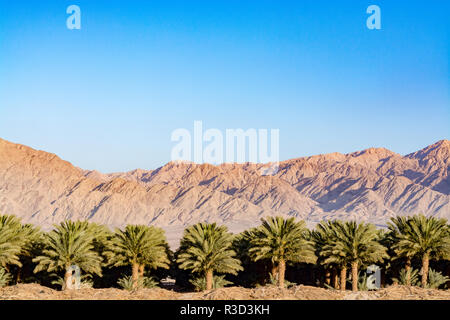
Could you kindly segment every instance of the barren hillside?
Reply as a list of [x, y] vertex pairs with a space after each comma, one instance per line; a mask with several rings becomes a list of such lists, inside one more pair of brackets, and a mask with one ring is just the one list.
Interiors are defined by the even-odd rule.
[[369, 221], [381, 226], [392, 216], [422, 213], [433, 216], [450, 218], [450, 141], [443, 140], [409, 155], [403, 156], [382, 148], [373, 148], [348, 154], [333, 153], [289, 160], [280, 163], [278, 172], [272, 175], [262, 175], [264, 166], [260, 164], [226, 164], [215, 166], [207, 164], [181, 163], [169, 163], [155, 170], [136, 170], [124, 173], [104, 174], [80, 169], [52, 154], [0, 139], [0, 212], [18, 215], [26, 222], [30, 222], [47, 228], [66, 219], [86, 219], [116, 227], [128, 224], [149, 224], [161, 226], [167, 230], [171, 244], [176, 246], [177, 239], [185, 226], [201, 221], [224, 223], [236, 232], [258, 224], [261, 217], [272, 215], [292, 216], [306, 220], [311, 225], [324, 219], [355, 219], [359, 221]]

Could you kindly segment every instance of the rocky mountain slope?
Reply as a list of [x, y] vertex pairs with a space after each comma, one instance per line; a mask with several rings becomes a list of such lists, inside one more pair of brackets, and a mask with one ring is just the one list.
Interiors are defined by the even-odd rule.
[[292, 216], [306, 220], [312, 225], [324, 219], [354, 219], [383, 225], [391, 216], [421, 213], [434, 216], [450, 218], [450, 141], [443, 140], [409, 155], [403, 156], [382, 148], [373, 148], [348, 154], [333, 153], [290, 160], [279, 163], [279, 171], [271, 175], [263, 175], [264, 164], [224, 164], [218, 166], [180, 162], [172, 162], [155, 170], [136, 170], [124, 173], [104, 174], [94, 171], [86, 171], [78, 168], [52, 154], [0, 139], [0, 212], [18, 215], [26, 221], [48, 228], [64, 219], [86, 219], [116, 227], [128, 224], [150, 224], [165, 227], [172, 244], [176, 241], [184, 227], [199, 221], [217, 222], [225, 224], [236, 232], [259, 223], [261, 217], [272, 215]]

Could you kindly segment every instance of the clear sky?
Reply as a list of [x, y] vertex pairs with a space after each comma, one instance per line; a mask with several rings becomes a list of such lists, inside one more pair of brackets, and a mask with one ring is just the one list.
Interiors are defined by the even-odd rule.
[[[170, 140], [171, 132], [178, 127], [192, 130], [194, 120], [202, 120], [204, 128], [276, 128], [280, 129], [280, 158], [285, 159], [331, 152], [350, 152], [371, 147], [385, 147], [402, 154], [412, 152], [441, 139], [450, 139], [450, 97], [449, 57], [450, 41], [450, 1], [427, 0], [265, 1], [215, 1], [97, 1], [21, 1], [0, 0], [0, 138], [55, 153], [79, 167], [107, 172], [131, 170], [136, 168], [153, 169], [169, 161], [173, 144]], [[381, 9], [382, 30], [368, 30], [366, 7], [376, 3]], [[68, 30], [66, 8], [73, 3], [81, 7], [81, 30]]]

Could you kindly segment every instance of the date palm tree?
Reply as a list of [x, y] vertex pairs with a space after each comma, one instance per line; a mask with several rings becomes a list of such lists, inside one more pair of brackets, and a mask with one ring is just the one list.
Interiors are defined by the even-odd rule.
[[[35, 226], [31, 224], [22, 224], [18, 231], [19, 233], [21, 249], [19, 257], [22, 263], [25, 259], [31, 259], [33, 254], [34, 247], [43, 241], [43, 234], [40, 229], [40, 228]], [[22, 266], [19, 264], [16, 277], [16, 283], [20, 283], [22, 271]], [[25, 265], [27, 260], [24, 261]]]
[[349, 263], [348, 258], [345, 254], [336, 250], [333, 250], [333, 246], [336, 244], [338, 237], [338, 233], [343, 222], [337, 220], [335, 221], [331, 221], [317, 225], [317, 230], [312, 234], [315, 239], [316, 243], [318, 243], [319, 247], [318, 257], [320, 262], [325, 265], [334, 265], [339, 271], [339, 275], [340, 283], [337, 283], [337, 277], [336, 277], [334, 285], [335, 288], [339, 287], [341, 291], [345, 291], [346, 289], [347, 272]]
[[[379, 233], [373, 224], [357, 223], [355, 221], [345, 222], [336, 221], [333, 225], [334, 235], [333, 243], [328, 244], [323, 247], [322, 255], [326, 257], [325, 263], [335, 263], [341, 266], [341, 268], [346, 268], [343, 266], [350, 266], [352, 277], [352, 291], [358, 291], [358, 270], [360, 266], [369, 263], [382, 262], [384, 258], [389, 258], [386, 252], [386, 248], [379, 243]], [[343, 282], [344, 273], [341, 276], [341, 291]]]
[[31, 224], [23, 224], [18, 232], [21, 239], [21, 255], [29, 255], [30, 253], [31, 247], [34, 242], [37, 242], [42, 240], [42, 233], [39, 227], [35, 226]]
[[138, 286], [140, 278], [143, 277], [145, 265], [151, 269], [162, 268], [169, 268], [169, 261], [167, 253], [168, 247], [165, 235], [163, 230], [157, 227], [141, 225], [127, 225], [124, 230], [117, 229], [109, 245], [107, 254], [110, 265], [117, 266], [131, 265], [133, 287], [135, 290]]
[[[332, 277], [334, 289], [339, 289], [339, 284], [336, 270], [339, 266], [335, 263], [329, 263], [325, 262], [326, 257], [321, 254], [325, 246], [329, 245], [334, 243], [335, 236], [333, 228], [334, 221], [325, 222], [319, 223], [311, 233], [311, 238], [314, 244], [315, 249], [315, 253], [318, 258], [318, 263], [324, 266], [325, 270], [325, 276], [326, 282], [329, 286], [331, 283], [331, 279]], [[344, 270], [346, 274], [346, 265]], [[345, 281], [344, 283], [344, 291], [345, 289]]]
[[251, 247], [249, 252], [254, 261], [264, 259], [268, 259], [277, 265], [278, 273], [278, 286], [284, 287], [286, 263], [295, 262], [301, 262], [314, 263], [316, 259], [313, 246], [311, 241], [307, 240], [308, 231], [304, 221], [295, 222], [294, 218], [285, 219], [282, 217], [270, 217], [267, 219], [262, 219], [262, 225], [254, 230], [254, 237], [251, 241]]
[[93, 249], [102, 259], [102, 266], [108, 266], [108, 249], [110, 248], [112, 239], [114, 236], [114, 234], [107, 226], [91, 222], [88, 225], [88, 232], [92, 235], [93, 239], [92, 238]]
[[275, 265], [269, 260], [260, 260], [257, 264], [252, 258], [249, 253], [251, 246], [251, 240], [255, 238], [255, 234], [256, 228], [252, 228], [245, 230], [235, 236], [233, 240], [233, 249], [236, 253], [236, 258], [239, 259], [244, 270], [238, 276], [238, 282], [244, 286], [252, 286], [259, 283], [270, 281], [277, 278], [278, 271]]
[[446, 219], [440, 219], [433, 217], [426, 217], [423, 215], [416, 215], [409, 218], [397, 219], [392, 219], [390, 226], [394, 234], [394, 241], [393, 248], [396, 253], [407, 258], [411, 258], [418, 255], [422, 260], [422, 268], [421, 272], [422, 276], [421, 282], [423, 287], [427, 286], [429, 267], [429, 261], [432, 259], [450, 259], [450, 237], [449, 226]]
[[41, 233], [38, 227], [35, 227], [30, 224], [22, 224], [20, 219], [11, 215], [2, 215], [0, 218], [0, 267], [9, 269], [8, 265], [14, 265], [18, 268], [16, 281], [19, 282], [22, 267], [23, 257], [29, 257], [33, 244], [40, 240], [41, 240]]
[[1, 215], [0, 218], [0, 267], [7, 268], [8, 265], [14, 265], [21, 266], [21, 264], [19, 256], [21, 252], [23, 243], [22, 238], [20, 232], [22, 228], [21, 220], [16, 217], [11, 215]]
[[213, 285], [214, 273], [226, 273], [236, 275], [238, 271], [243, 270], [240, 261], [235, 258], [236, 253], [232, 248], [233, 235], [229, 232], [225, 226], [219, 226], [215, 223], [210, 224], [204, 223], [199, 223], [186, 229], [180, 244], [179, 254], [177, 261], [181, 269], [188, 270], [198, 273], [205, 277], [206, 285], [206, 290], [211, 290]]
[[101, 267], [102, 259], [94, 249], [93, 243], [95, 235], [91, 230], [88, 222], [81, 222], [65, 221], [59, 225], [55, 225], [55, 229], [45, 234], [44, 239], [45, 247], [40, 255], [32, 260], [38, 265], [34, 268], [34, 273], [44, 270], [49, 272], [65, 270], [64, 281], [65, 284], [64, 289], [72, 289], [72, 272], [71, 265], [77, 265], [83, 271], [87, 273], [94, 273], [101, 276]]
[[404, 274], [405, 285], [410, 286], [412, 282], [411, 283], [412, 267], [412, 260], [417, 253], [405, 247], [403, 248], [399, 248], [398, 245], [402, 236], [406, 231], [408, 227], [408, 223], [409, 218], [401, 216], [397, 216], [392, 218], [388, 225], [389, 232], [388, 237], [389, 243], [391, 244], [391, 248], [395, 254], [391, 259], [405, 259], [405, 263]]

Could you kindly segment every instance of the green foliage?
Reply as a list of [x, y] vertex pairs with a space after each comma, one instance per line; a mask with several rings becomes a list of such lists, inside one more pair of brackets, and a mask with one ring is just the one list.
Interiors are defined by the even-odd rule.
[[21, 266], [19, 256], [22, 251], [22, 247], [24, 246], [25, 238], [22, 232], [22, 225], [19, 218], [11, 215], [0, 215], [0, 266], [5, 267], [10, 264], [14, 265]]
[[45, 269], [48, 272], [65, 270], [72, 265], [77, 265], [82, 270], [88, 273], [94, 273], [101, 276], [101, 267], [102, 259], [96, 251], [95, 253], [93, 243], [96, 236], [91, 230], [88, 222], [79, 222], [65, 221], [59, 225], [55, 225], [55, 229], [45, 234], [44, 239], [45, 247], [41, 255], [33, 259], [37, 265], [34, 271], [36, 273]]
[[23, 264], [28, 262], [28, 265], [31, 264], [31, 257], [33, 248], [42, 240], [41, 237], [42, 235], [38, 228], [33, 226], [30, 224], [22, 224], [20, 219], [11, 215], [0, 215], [0, 268], [8, 268], [8, 282], [14, 277], [18, 280], [22, 270]]
[[329, 285], [325, 283], [324, 282], [324, 287], [327, 289], [335, 291], [337, 291], [337, 289], [336, 289], [330, 285]]
[[214, 224], [199, 223], [186, 229], [181, 240], [178, 258], [177, 261], [181, 269], [189, 270], [205, 275], [210, 271], [221, 273], [237, 274], [237, 271], [242, 270], [242, 268], [239, 260], [235, 258], [236, 253], [232, 248], [233, 235], [227, 232], [226, 226], [218, 226]]
[[340, 266], [348, 266], [355, 262], [359, 266], [371, 263], [382, 262], [384, 258], [389, 258], [386, 252], [386, 248], [379, 243], [379, 234], [376, 228], [373, 224], [357, 223], [353, 221], [347, 222], [335, 221], [327, 225], [330, 230], [330, 239], [322, 248], [320, 254], [324, 259], [324, 263], [334, 263]]
[[24, 256], [28, 256], [30, 255], [33, 248], [33, 245], [39, 242], [43, 242], [43, 234], [40, 229], [39, 227], [36, 227], [30, 224], [25, 224], [23, 225], [22, 225], [19, 232], [21, 240], [21, 255]]
[[278, 276], [277, 280], [280, 287], [284, 287], [286, 264], [298, 263], [302, 262], [307, 263], [315, 263], [317, 259], [314, 253], [313, 243], [310, 239], [310, 235], [308, 230], [304, 221], [296, 222], [294, 218], [285, 219], [279, 216], [277, 217], [270, 217], [266, 219], [262, 219], [262, 225], [257, 228], [253, 229], [251, 234], [249, 254], [253, 261], [266, 260], [271, 262], [272, 266], [272, 272], [277, 272]]
[[133, 281], [132, 276], [123, 276], [125, 277], [119, 279], [117, 283], [122, 289], [130, 291], [133, 291], [145, 288], [152, 288], [157, 287], [158, 283], [154, 278], [150, 277], [142, 277], [138, 279], [137, 285], [133, 286]]
[[111, 244], [112, 239], [114, 235], [108, 227], [95, 223], [88, 223], [88, 232], [93, 236], [92, 241], [93, 251], [97, 253], [102, 259], [102, 266], [107, 266], [108, 262], [107, 255], [108, 249]]
[[419, 275], [419, 271], [415, 269], [410, 268], [407, 272], [405, 268], [404, 268], [400, 270], [399, 274], [399, 278], [394, 278], [392, 282], [397, 283], [401, 285], [407, 285], [407, 280], [409, 276], [410, 279], [410, 283], [412, 286], [416, 286], [420, 285]]
[[[339, 220], [330, 222], [320, 223], [312, 233], [312, 239], [314, 240], [317, 254], [320, 256], [319, 262], [324, 265], [334, 265], [343, 270], [351, 267], [351, 273], [358, 273], [359, 267], [372, 263], [381, 262], [385, 259], [388, 259], [387, 248], [381, 244], [381, 238], [384, 237], [383, 233], [379, 232], [373, 224], [359, 223], [354, 221], [344, 222]], [[364, 287], [366, 284], [359, 285], [359, 279], [352, 279], [353, 290], [358, 290], [358, 285]], [[341, 286], [345, 286], [345, 279], [341, 279]]]
[[[271, 274], [269, 274], [269, 283], [272, 285], [277, 285], [278, 283], [278, 277]], [[289, 280], [284, 280], [284, 286], [285, 288], [289, 288], [296, 285], [296, 283], [288, 281]]]
[[170, 262], [167, 255], [168, 247], [164, 232], [162, 229], [151, 226], [137, 225], [129, 225], [123, 230], [117, 229], [112, 239], [108, 244], [108, 248], [106, 253], [109, 263], [114, 266], [119, 266], [136, 264], [149, 267], [153, 269], [160, 268], [168, 268]]
[[12, 278], [10, 274], [6, 272], [6, 271], [4, 268], [0, 268], [0, 288], [3, 287], [7, 286], [10, 282]]
[[426, 217], [423, 215], [417, 215], [410, 217], [400, 217], [392, 218], [389, 227], [393, 241], [393, 248], [398, 257], [407, 257], [411, 258], [417, 256], [429, 255], [430, 259], [435, 258], [441, 258], [448, 259], [450, 254], [450, 236], [449, 227], [446, 219], [440, 219], [433, 217]]
[[[133, 265], [133, 275], [120, 279], [118, 283], [124, 288], [135, 289], [154, 286], [158, 284], [153, 278], [144, 277], [146, 267], [157, 270], [156, 274], [172, 266], [171, 272], [175, 276], [186, 271], [185, 286], [195, 273], [197, 278], [190, 281], [198, 291], [206, 287], [206, 278], [215, 289], [230, 283], [224, 277], [215, 275], [228, 273], [227, 278], [238, 285], [254, 286], [259, 283], [274, 283], [278, 280], [274, 273], [284, 274], [286, 263], [318, 263], [326, 269], [326, 280], [330, 283], [330, 270], [345, 270], [355, 272], [366, 265], [383, 261], [383, 270], [397, 270], [400, 263], [406, 263], [409, 273], [402, 268], [394, 282], [405, 285], [409, 277], [411, 285], [419, 285], [419, 278], [422, 273], [422, 285], [429, 288], [439, 288], [446, 284], [450, 279], [439, 272], [429, 269], [429, 260], [450, 260], [450, 226], [446, 220], [421, 215], [391, 219], [388, 231], [378, 230], [371, 224], [336, 221], [320, 223], [310, 232], [303, 221], [297, 222], [292, 218], [272, 217], [262, 220], [262, 225], [245, 231], [235, 236], [228, 232], [227, 228], [213, 224], [200, 223], [186, 229], [174, 259], [170, 250], [163, 229], [134, 224], [113, 233], [107, 227], [93, 223], [67, 221], [55, 226], [54, 230], [44, 233], [30, 224], [22, 224], [20, 219], [14, 216], [0, 215], [0, 287], [15, 281], [39, 281], [45, 285], [50, 283], [52, 271], [61, 276], [72, 265], [78, 265], [82, 271], [82, 287], [100, 286], [114, 284], [125, 271], [121, 266]], [[354, 285], [353, 289], [366, 290], [367, 275], [363, 274]], [[420, 259], [425, 273], [412, 269], [412, 262], [416, 263]], [[60, 278], [52, 282], [64, 286], [64, 279]], [[101, 278], [103, 266], [110, 277]], [[279, 285], [290, 286], [289, 282], [278, 281]], [[440, 269], [446, 265], [442, 263], [433, 265]], [[180, 269], [176, 270], [172, 262], [176, 261]], [[70, 284], [70, 275], [66, 275], [67, 280]], [[390, 258], [385, 248], [389, 248]]]
[[234, 238], [232, 247], [236, 254], [236, 258], [239, 259], [244, 270], [238, 273], [238, 275], [234, 277], [229, 277], [235, 284], [235, 285], [247, 287], [253, 287], [259, 284], [264, 284], [269, 280], [267, 277], [268, 271], [273, 265], [269, 259], [257, 261], [258, 262], [253, 261], [249, 253], [251, 246], [251, 241], [254, 237], [255, 228], [252, 229], [246, 230], [238, 234]]
[[449, 277], [445, 276], [440, 272], [438, 272], [432, 269], [430, 269], [429, 272], [429, 277], [428, 281], [427, 288], [436, 289], [437, 289], [447, 283], [450, 279]]
[[369, 291], [367, 284], [367, 273], [363, 272], [363, 273], [361, 276], [359, 272], [358, 275], [358, 290], [361, 291]]
[[334, 244], [335, 232], [333, 228], [334, 222], [323, 222], [318, 224], [314, 230], [310, 232], [310, 238], [313, 242], [314, 247], [315, 249], [315, 253], [318, 259], [317, 262], [321, 264], [326, 266], [330, 264], [325, 261], [327, 257], [322, 254], [324, 247]]
[[[131, 276], [124, 276], [124, 277], [119, 279], [117, 283], [122, 289], [130, 291], [134, 290], [136, 287], [137, 286], [133, 286], [133, 280]], [[141, 283], [138, 283], [138, 288], [140, 284], [141, 286]]]
[[271, 217], [266, 220], [262, 219], [262, 225], [252, 231], [250, 245], [249, 254], [255, 262], [262, 259], [267, 259], [275, 263], [282, 261], [289, 262], [299, 262], [314, 263], [316, 259], [311, 241], [307, 240], [308, 231], [304, 221], [296, 222], [294, 218], [284, 219], [281, 217]]
[[[197, 291], [198, 292], [206, 290], [206, 281], [205, 277], [201, 277], [190, 280], [190, 282], [194, 287], [196, 292]], [[232, 284], [232, 282], [226, 280], [224, 275], [220, 276], [214, 276], [213, 279], [213, 289], [216, 289], [224, 287], [228, 285]]]
[[422, 260], [422, 278], [421, 282], [423, 287], [427, 287], [427, 281], [429, 261], [433, 259], [441, 259], [450, 260], [450, 229], [446, 219], [440, 219], [433, 217], [426, 217], [423, 215], [416, 215], [408, 218], [402, 217], [392, 218], [389, 224], [390, 234], [393, 243], [392, 247], [397, 256], [404, 257], [409, 261], [414, 257], [419, 256]]
[[256, 228], [251, 228], [240, 233], [233, 238], [232, 247], [236, 253], [236, 257], [244, 264], [249, 264], [252, 260], [250, 256], [249, 251], [252, 245], [251, 242], [256, 236]]

